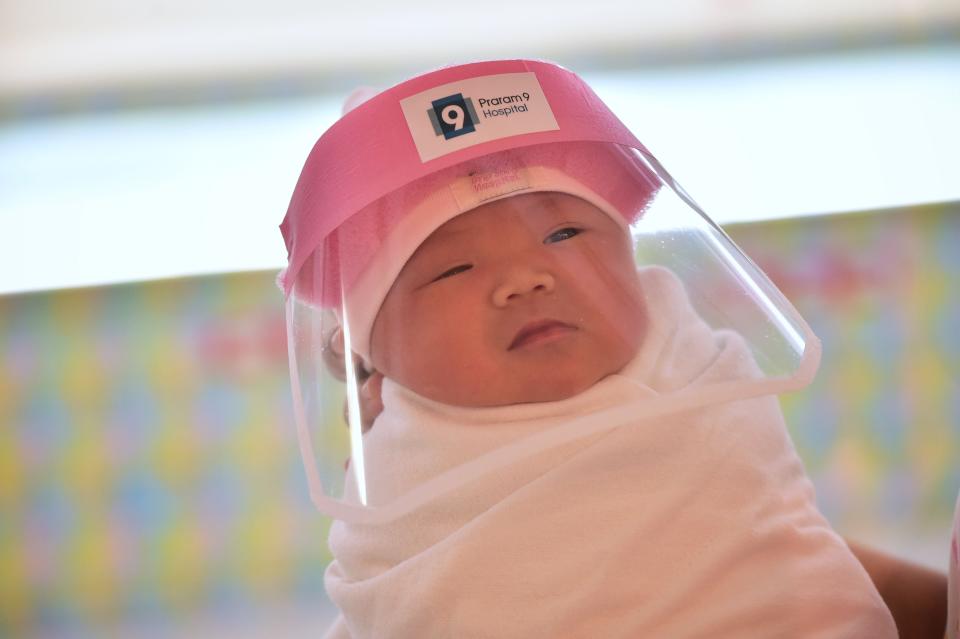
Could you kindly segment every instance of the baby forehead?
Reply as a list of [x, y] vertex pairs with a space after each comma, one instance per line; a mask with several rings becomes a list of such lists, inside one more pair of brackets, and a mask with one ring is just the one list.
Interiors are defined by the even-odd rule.
[[596, 220], [607, 219], [607, 215], [593, 204], [579, 197], [563, 193], [546, 191], [520, 194], [486, 203], [472, 210], [452, 218], [441, 225], [429, 236], [424, 244], [432, 240], [448, 240], [458, 237], [465, 237], [485, 231], [502, 233], [505, 227], [537, 229], [546, 224], [563, 221], [584, 223]]

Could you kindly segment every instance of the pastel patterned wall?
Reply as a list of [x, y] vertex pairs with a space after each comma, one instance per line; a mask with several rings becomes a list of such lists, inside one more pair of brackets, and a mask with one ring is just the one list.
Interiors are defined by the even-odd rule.
[[219, 608], [225, 615], [270, 597], [322, 597], [322, 569], [327, 560], [324, 522], [311, 511], [290, 423], [282, 301], [271, 274], [255, 273], [0, 298], [0, 342], [4, 358], [0, 376], [0, 513], [0, 637], [6, 629], [41, 628], [55, 633], [123, 614], [147, 626], [201, 607]]
[[[275, 601], [323, 610], [322, 570], [327, 560], [326, 525], [309, 504], [291, 423], [282, 303], [271, 273], [249, 273], [88, 289], [0, 297], [0, 636], [85, 636], [115, 619], [133, 619], [153, 628], [200, 611], [224, 616]], [[869, 527], [926, 530], [945, 539], [960, 476], [960, 204], [745, 225], [730, 233], [771, 275], [806, 316], [825, 344], [821, 373], [810, 390], [783, 398], [795, 440], [817, 483], [822, 506], [836, 525], [853, 531]]]
[[950, 516], [960, 481], [960, 208], [955, 204], [739, 226], [730, 234], [756, 260], [802, 312], [824, 344], [824, 357], [819, 374], [810, 390], [782, 398], [796, 444], [820, 486], [819, 502], [836, 526], [857, 529], [877, 521], [937, 528]]

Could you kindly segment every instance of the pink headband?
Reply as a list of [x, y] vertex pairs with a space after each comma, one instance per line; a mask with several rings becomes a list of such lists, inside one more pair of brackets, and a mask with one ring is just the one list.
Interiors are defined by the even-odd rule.
[[[512, 60], [459, 65], [424, 74], [385, 90], [341, 117], [315, 144], [302, 171], [281, 229], [288, 252], [288, 265], [278, 279], [287, 296], [296, 287], [308, 300], [331, 306], [339, 305], [343, 288], [348, 290], [384, 237], [383, 225], [371, 237], [369, 225], [361, 221], [390, 197], [402, 197], [411, 203], [434, 191], [446, 169], [505, 151], [524, 166], [557, 166], [595, 192], [602, 193], [615, 208], [624, 212], [640, 209], [622, 205], [601, 182], [608, 182], [601, 173], [604, 162], [594, 150], [606, 146], [587, 143], [610, 143], [643, 150], [640, 143], [578, 76], [556, 65], [540, 61]], [[628, 170], [627, 151], [618, 159], [608, 149], [609, 162], [622, 173]], [[553, 156], [552, 161], [539, 162], [538, 155]], [[357, 230], [367, 236], [357, 242]], [[341, 273], [341, 264], [350, 271]]]

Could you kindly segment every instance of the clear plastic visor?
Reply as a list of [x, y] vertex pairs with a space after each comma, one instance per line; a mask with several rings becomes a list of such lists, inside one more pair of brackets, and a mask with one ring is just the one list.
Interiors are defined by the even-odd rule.
[[[592, 143], [584, 148], [598, 154], [602, 180], [577, 167], [510, 164], [508, 175], [471, 166], [455, 167], [446, 178], [387, 196], [350, 219], [316, 251], [300, 273], [287, 305], [288, 342], [296, 418], [313, 501], [327, 514], [348, 522], [377, 523], [409, 514], [437, 499], [521, 467], [531, 458], [566, 447], [585, 446], [615, 429], [640, 427], [645, 421], [726, 402], [799, 388], [811, 381], [819, 360], [819, 343], [803, 319], [756, 265], [695, 204], [652, 157], [633, 149]], [[488, 193], [461, 192], [491, 187]], [[613, 176], [604, 166], [614, 161]]]

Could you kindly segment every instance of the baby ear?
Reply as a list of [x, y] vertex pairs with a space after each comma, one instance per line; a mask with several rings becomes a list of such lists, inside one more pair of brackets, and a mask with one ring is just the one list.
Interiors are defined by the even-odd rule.
[[369, 430], [376, 418], [384, 409], [382, 398], [382, 390], [383, 376], [380, 372], [373, 371], [361, 385], [359, 394], [360, 402], [361, 424], [361, 432], [365, 433]]
[[343, 332], [340, 326], [338, 325], [324, 334], [322, 338], [321, 354], [324, 364], [329, 372], [337, 379], [345, 382], [346, 374]]
[[[344, 333], [340, 325], [336, 326], [323, 336], [322, 357], [324, 364], [329, 372], [337, 379], [341, 381], [346, 381], [346, 367]], [[355, 352], [351, 352], [353, 366], [358, 382], [362, 384], [376, 371], [372, 364]]]
[[[359, 391], [361, 432], [366, 433], [383, 409], [381, 391], [383, 376], [373, 368], [372, 364], [354, 352], [349, 353], [353, 359], [353, 369], [356, 375]], [[339, 324], [323, 337], [322, 356], [325, 365], [332, 375], [342, 382], [346, 380], [346, 361], [343, 330]], [[343, 409], [344, 421], [349, 424], [349, 409], [345, 399]]]

